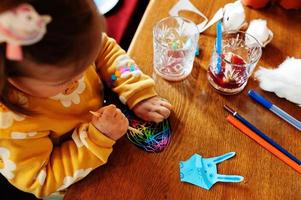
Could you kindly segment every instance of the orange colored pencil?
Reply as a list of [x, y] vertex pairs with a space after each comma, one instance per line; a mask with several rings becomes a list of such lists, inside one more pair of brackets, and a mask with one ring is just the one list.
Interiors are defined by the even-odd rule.
[[102, 115], [100, 113], [93, 111], [89, 111], [91, 114], [97, 117], [100, 117]]
[[[101, 117], [101, 113], [93, 111], [89, 111], [91, 114], [97, 117]], [[130, 126], [127, 128], [131, 131], [136, 132], [134, 133], [139, 133], [141, 132], [137, 129]]]
[[227, 121], [237, 128], [242, 132], [248, 136], [259, 144], [267, 150], [273, 154], [288, 165], [295, 170], [301, 174], [301, 165], [299, 165], [292, 160], [280, 151], [266, 141], [250, 129], [241, 122], [231, 115], [227, 116]]

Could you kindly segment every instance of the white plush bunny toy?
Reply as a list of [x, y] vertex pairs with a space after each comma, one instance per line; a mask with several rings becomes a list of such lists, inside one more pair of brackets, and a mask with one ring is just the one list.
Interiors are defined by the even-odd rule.
[[242, 4], [240, 0], [237, 0], [237, 1], [233, 3], [229, 3], [225, 5], [223, 9], [224, 13], [223, 20], [223, 25], [224, 31], [231, 32], [235, 32], [239, 30], [245, 23], [245, 12]]
[[19, 6], [14, 10], [5, 12], [0, 15], [0, 43], [5, 42], [7, 43], [7, 58], [11, 60], [22, 60], [22, 53], [21, 46], [26, 45], [30, 45], [40, 41], [46, 32], [46, 24], [51, 21], [51, 16], [42, 16], [37, 13], [32, 6], [26, 4], [22, 4], [24, 5]]

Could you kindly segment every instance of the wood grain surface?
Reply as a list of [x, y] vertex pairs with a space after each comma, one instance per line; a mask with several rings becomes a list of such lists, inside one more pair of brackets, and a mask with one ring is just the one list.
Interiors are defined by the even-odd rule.
[[[153, 61], [152, 29], [155, 23], [161, 19], [168, 16], [168, 12], [178, 0], [151, 0], [129, 49], [129, 53], [142, 69], [146, 73], [152, 76], [156, 82], [156, 89], [161, 96], [168, 99], [174, 106], [170, 119], [172, 127], [172, 142], [166, 150], [158, 154], [144, 152], [133, 145], [125, 137], [117, 142], [107, 164], [93, 171], [88, 177], [71, 187], [67, 194], [65, 199], [115, 199], [147, 199], [154, 200], [163, 199], [178, 200], [211, 199], [215, 200], [220, 199], [268, 200], [272, 199], [301, 200], [301, 175], [292, 169], [228, 123], [225, 118], [227, 114], [222, 107], [225, 103], [232, 107], [257, 127], [301, 160], [301, 133], [296, 129], [250, 99], [247, 95], [247, 91], [252, 88], [256, 90], [279, 107], [301, 120], [301, 108], [283, 99], [279, 98], [274, 94], [262, 91], [259, 87], [258, 82], [251, 77], [246, 88], [241, 93], [231, 96], [224, 96], [216, 92], [209, 84], [207, 80], [207, 70], [215, 36], [215, 26], [200, 35], [199, 43], [201, 48], [200, 54], [195, 60], [194, 67], [191, 75], [182, 82], [168, 82], [154, 74], [152, 65]], [[260, 10], [246, 9], [246, 16], [248, 21], [259, 18], [266, 19], [269, 27], [274, 33], [274, 37], [271, 43], [263, 50], [263, 54], [258, 66], [276, 67], [288, 56], [301, 57], [301, 11], [288, 11], [276, 6], [270, 6]], [[236, 152], [236, 156], [218, 165], [218, 171], [222, 174], [235, 174], [244, 176], [244, 181], [240, 183], [217, 183], [208, 191], [190, 184], [180, 182], [179, 173], [179, 161], [187, 159], [195, 153], [208, 157], [220, 155], [231, 151]], [[230, 0], [192, 0], [190, 1], [210, 19], [217, 10]], [[182, 11], [181, 15], [197, 22], [201, 20], [195, 14]]]

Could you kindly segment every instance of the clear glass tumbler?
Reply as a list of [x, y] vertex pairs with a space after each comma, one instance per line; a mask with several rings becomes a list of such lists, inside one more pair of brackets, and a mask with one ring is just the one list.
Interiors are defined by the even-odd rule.
[[191, 21], [182, 17], [174, 16], [172, 17], [168, 17], [163, 19], [156, 24], [153, 29], [154, 65], [154, 69], [157, 74], [163, 78], [170, 81], [177, 81], [181, 80], [185, 78], [191, 73], [195, 56], [196, 49], [198, 45], [199, 33], [197, 26]]
[[260, 45], [256, 38], [244, 32], [230, 33], [225, 32], [222, 36], [222, 51], [221, 55], [218, 54], [215, 46], [214, 46], [208, 71], [208, 79], [210, 84], [218, 91], [224, 94], [234, 94], [238, 93], [243, 90], [247, 83], [248, 79], [251, 75], [254, 69], [262, 54], [262, 50]]

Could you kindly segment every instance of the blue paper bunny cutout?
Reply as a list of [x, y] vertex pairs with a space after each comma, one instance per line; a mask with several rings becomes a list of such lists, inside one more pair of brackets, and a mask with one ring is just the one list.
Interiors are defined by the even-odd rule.
[[198, 186], [208, 190], [216, 183], [219, 182], [239, 182], [243, 181], [244, 177], [236, 175], [228, 175], [218, 174], [217, 171], [217, 164], [222, 162], [234, 156], [236, 152], [230, 152], [223, 155], [215, 157], [209, 158], [204, 158], [201, 156], [197, 154], [195, 154], [185, 161], [180, 161], [180, 178], [182, 182], [187, 182]]

